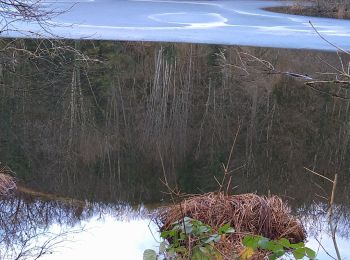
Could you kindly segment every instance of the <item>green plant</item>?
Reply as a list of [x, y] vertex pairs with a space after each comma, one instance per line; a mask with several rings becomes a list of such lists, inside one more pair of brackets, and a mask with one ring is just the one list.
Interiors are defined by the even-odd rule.
[[216, 231], [209, 226], [200, 221], [185, 216], [184, 218], [171, 224], [172, 228], [168, 230], [162, 231], [160, 235], [163, 240], [160, 245], [158, 255], [154, 250], [148, 249], [144, 251], [143, 260], [155, 260], [160, 258], [173, 259], [186, 259], [199, 260], [222, 259], [220, 252], [216, 249], [215, 244], [218, 243], [225, 234], [233, 233], [234, 229], [229, 224], [225, 224]]
[[[211, 227], [198, 220], [187, 217], [173, 223], [170, 229], [162, 231], [160, 235], [163, 240], [160, 244], [158, 253], [151, 249], [144, 250], [143, 260], [172, 259], [178, 260], [185, 259], [198, 260], [223, 259], [222, 255], [217, 249], [216, 245], [226, 234], [235, 233], [234, 229], [229, 224], [225, 224], [216, 231]], [[283, 256], [290, 255], [296, 259], [302, 259], [306, 257], [310, 259], [315, 259], [316, 253], [311, 249], [305, 246], [304, 242], [296, 243], [291, 243], [288, 239], [284, 238], [276, 240], [272, 240], [262, 236], [254, 235], [246, 235], [242, 242], [245, 247], [237, 259], [249, 259], [258, 250], [263, 250], [271, 253], [269, 259], [273, 260]]]
[[292, 244], [287, 238], [283, 238], [276, 240], [271, 240], [265, 237], [261, 236], [251, 235], [246, 235], [243, 240], [243, 245], [246, 247], [243, 253], [248, 259], [250, 254], [252, 255], [258, 249], [262, 249], [268, 251], [272, 253], [268, 259], [276, 259], [290, 253], [294, 256], [295, 259], [302, 259], [307, 256], [310, 259], [315, 259], [316, 253], [311, 249], [305, 246], [303, 242]]

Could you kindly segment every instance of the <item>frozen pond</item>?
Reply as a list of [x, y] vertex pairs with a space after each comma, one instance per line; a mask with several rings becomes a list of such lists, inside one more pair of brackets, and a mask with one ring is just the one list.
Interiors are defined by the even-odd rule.
[[[147, 249], [153, 249], [158, 251], [160, 238], [156, 224], [150, 220], [148, 215], [152, 210], [147, 213], [148, 209], [143, 205], [135, 207], [125, 204], [121, 205], [116, 203], [107, 205], [100, 204], [90, 205], [85, 205], [83, 209], [79, 210], [79, 206], [55, 201], [46, 201], [34, 197], [34, 203], [29, 203], [19, 198], [13, 198], [8, 201], [0, 201], [0, 212], [5, 216], [17, 214], [19, 221], [7, 226], [7, 229], [0, 225], [5, 232], [1, 233], [5, 239], [0, 242], [0, 256], [5, 260], [10, 260], [17, 256], [21, 259], [36, 259], [42, 248], [44, 252], [40, 259], [46, 260], [77, 259], [126, 259], [135, 260], [142, 259], [143, 251]], [[327, 228], [327, 219], [315, 211], [317, 217], [313, 219], [300, 215], [301, 218], [305, 217], [304, 222], [309, 233], [313, 233], [308, 238], [307, 245], [315, 250], [317, 254], [317, 259], [330, 259], [328, 254], [335, 255], [333, 244]], [[349, 259], [350, 255], [346, 250], [349, 240], [345, 237], [337, 235], [337, 242], [342, 254], [343, 259]], [[339, 230], [348, 231], [348, 227], [339, 224]], [[23, 249], [22, 256], [19, 250], [15, 250], [16, 246]], [[8, 245], [7, 240], [12, 241]]]
[[[34, 259], [44, 246], [46, 254], [40, 259], [50, 260], [67, 259], [142, 259], [143, 250], [156, 247], [157, 228], [150, 223], [150, 213], [159, 206], [169, 203], [168, 192], [162, 180], [166, 176], [182, 193], [195, 194], [218, 190], [217, 180], [223, 180], [222, 164], [226, 163], [232, 151], [231, 170], [232, 186], [227, 188], [231, 194], [256, 193], [260, 195], [277, 194], [290, 205], [292, 213], [300, 217], [308, 233], [308, 246], [317, 252], [317, 260], [330, 259], [326, 252], [335, 255], [327, 221], [328, 199], [331, 193], [330, 183], [307, 172], [304, 168], [314, 169], [329, 178], [336, 172], [339, 176], [335, 201], [334, 220], [337, 224], [337, 240], [342, 259], [350, 259], [348, 247], [350, 230], [350, 109], [350, 94], [348, 89], [332, 88], [320, 83], [313, 89], [305, 87], [304, 80], [286, 73], [269, 73], [264, 62], [252, 60], [253, 55], [272, 62], [276, 71], [301, 73], [321, 80], [331, 66], [338, 69], [341, 65], [336, 53], [318, 51], [191, 44], [107, 41], [80, 41], [80, 49], [93, 60], [97, 59], [103, 62], [79, 63], [70, 52], [62, 56], [35, 60], [17, 55], [17, 63], [4, 63], [13, 51], [3, 52], [0, 99], [0, 159], [15, 172], [20, 186], [18, 195], [0, 199], [0, 260]], [[238, 127], [242, 129], [232, 150], [233, 135]], [[33, 48], [33, 41], [21, 41]], [[313, 56], [328, 63], [315, 62]], [[331, 98], [335, 94], [342, 99]]]
[[[291, 48], [300, 48], [330, 50], [334, 50], [334, 48], [321, 39], [312, 28], [308, 21], [311, 21], [320, 33], [333, 43], [346, 49], [350, 49], [350, 21], [321, 18], [316, 18], [274, 13], [262, 10], [261, 8], [272, 6], [285, 5], [289, 2], [271, 1], [240, 0], [222, 1], [189, 1], [155, 0], [135, 0], [127, 1], [103, 0], [81, 1], [73, 5], [72, 1], [64, 1], [45, 2], [49, 7], [58, 10], [67, 10], [64, 14], [60, 15], [50, 22], [54, 27], [50, 30], [55, 36], [77, 39], [96, 39], [117, 40], [150, 41], [183, 42], [257, 46]], [[20, 29], [35, 31], [32, 24], [15, 24], [11, 25]], [[21, 32], [9, 31], [6, 36], [21, 36]], [[39, 34], [43, 31], [39, 29]]]

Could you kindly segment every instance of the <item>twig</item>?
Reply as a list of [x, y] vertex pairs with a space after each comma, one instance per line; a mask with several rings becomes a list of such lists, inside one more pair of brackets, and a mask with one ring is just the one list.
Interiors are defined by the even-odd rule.
[[345, 80], [329, 80], [331, 81], [323, 80], [317, 80], [319, 81], [315, 80], [317, 81], [310, 81], [305, 84], [309, 84], [307, 85], [312, 84], [323, 84], [328, 83], [339, 84], [350, 85], [350, 82]]
[[303, 168], [318, 176], [327, 180], [332, 183], [332, 190], [329, 202], [328, 217], [328, 221], [331, 232], [331, 235], [334, 247], [337, 255], [337, 259], [340, 260], [341, 260], [341, 258], [339, 250], [336, 239], [336, 226], [333, 226], [333, 209], [335, 194], [337, 182], [337, 174], [335, 174], [334, 179], [335, 180], [332, 180], [320, 174], [305, 167]]
[[337, 260], [341, 260], [341, 258], [340, 254], [336, 240], [336, 227], [333, 226], [333, 207], [335, 194], [337, 182], [337, 174], [335, 174], [332, 190], [331, 194], [330, 203], [328, 214], [329, 220], [329, 227], [330, 225], [332, 239], [337, 256]]
[[319, 37], [326, 42], [337, 49], [338, 50], [342, 51], [342, 52], [347, 54], [350, 55], [350, 52], [349, 52], [342, 48], [336, 45], [328, 40], [322, 35], [321, 35], [312, 23], [310, 20], [309, 23], [317, 34], [318, 34]]
[[[222, 164], [224, 171], [224, 175], [222, 180], [220, 184], [216, 178], [215, 179], [219, 184], [220, 187], [219, 190], [220, 193], [222, 189], [227, 176], [229, 173], [228, 169], [230, 164], [231, 159], [233, 151], [234, 148], [236, 143], [239, 132], [240, 132], [241, 125], [239, 122], [238, 128], [235, 135], [231, 148], [230, 152], [226, 165]], [[226, 194], [228, 194], [229, 185], [231, 184], [231, 175], [228, 184], [226, 188]]]
[[[160, 158], [163, 171], [164, 181], [164, 183], [161, 179], [162, 182], [166, 187], [169, 191], [169, 193], [171, 197], [173, 203], [175, 206], [175, 202], [174, 195], [178, 197], [179, 196], [179, 192], [177, 192], [169, 186], [166, 175], [165, 168], [162, 156], [160, 150], [158, 142], [157, 144], [157, 148]], [[181, 212], [183, 225], [185, 235], [186, 234], [187, 234], [186, 230], [185, 221], [184, 222], [185, 215], [184, 215], [182, 206], [181, 201], [179, 204]]]
[[330, 179], [312, 170], [307, 168], [308, 167], [303, 167], [304, 169], [314, 174], [327, 180], [332, 183], [333, 183], [333, 180]]
[[340, 95], [330, 93], [326, 91], [320, 90], [316, 88], [311, 84], [305, 83], [305, 85], [307, 85], [310, 89], [322, 94], [325, 94], [332, 97], [337, 98], [344, 100], [350, 100], [350, 98], [339, 96]]
[[316, 236], [315, 239], [319, 244], [326, 254], [330, 257], [335, 260], [338, 260], [330, 254], [324, 247], [321, 243], [317, 238]]

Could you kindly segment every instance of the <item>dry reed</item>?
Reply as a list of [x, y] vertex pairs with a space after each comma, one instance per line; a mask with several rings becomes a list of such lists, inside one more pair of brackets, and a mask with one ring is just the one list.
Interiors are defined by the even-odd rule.
[[[242, 242], [243, 237], [248, 234], [259, 235], [272, 239], [286, 238], [293, 243], [303, 242], [306, 238], [306, 232], [300, 221], [295, 217], [291, 215], [290, 207], [277, 196], [265, 197], [254, 194], [245, 194], [228, 196], [223, 193], [210, 193], [202, 195], [197, 195], [185, 200], [178, 204], [163, 208], [158, 211], [156, 215], [156, 221], [162, 231], [171, 229], [172, 223], [183, 218], [185, 216], [201, 221], [215, 229], [217, 229], [224, 224], [228, 223], [235, 229], [235, 233], [228, 235], [218, 243], [217, 247], [219, 252], [223, 252], [224, 258], [230, 259], [233, 255], [238, 254], [244, 249]], [[269, 253], [260, 251], [251, 259], [260, 259]]]
[[0, 196], [4, 196], [9, 195], [11, 191], [12, 191], [16, 188], [16, 184], [14, 178], [9, 174], [13, 172], [6, 166], [0, 163]]

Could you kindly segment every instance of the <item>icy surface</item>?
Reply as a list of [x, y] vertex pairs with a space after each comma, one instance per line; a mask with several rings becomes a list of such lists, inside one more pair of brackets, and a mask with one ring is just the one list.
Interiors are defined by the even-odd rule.
[[[74, 3], [68, 0], [58, 0], [44, 3], [56, 10], [67, 10], [65, 13], [55, 18], [50, 23], [55, 26], [50, 31], [56, 36], [77, 39], [81, 38], [90, 39], [182, 42], [227, 44], [291, 48], [304, 48], [330, 50], [335, 48], [323, 40], [318, 36], [309, 23], [310, 20], [320, 33], [333, 43], [349, 50], [350, 46], [350, 21], [322, 18], [306, 17], [268, 12], [260, 9], [269, 6], [287, 5], [287, 2], [271, 1], [239, 0], [221, 1], [222, 0], [202, 1], [151, 0], [133, 0], [129, 1], [123, 0], [86, 0]], [[36, 31], [34, 24], [14, 24], [22, 30]], [[20, 36], [21, 32], [9, 31], [7, 36]], [[42, 30], [36, 27], [39, 33], [43, 34]]]

